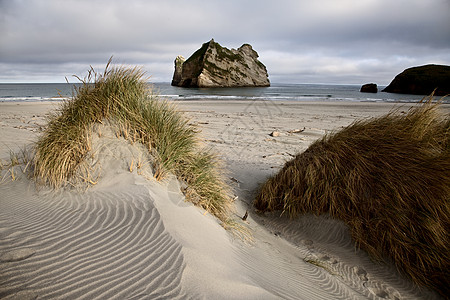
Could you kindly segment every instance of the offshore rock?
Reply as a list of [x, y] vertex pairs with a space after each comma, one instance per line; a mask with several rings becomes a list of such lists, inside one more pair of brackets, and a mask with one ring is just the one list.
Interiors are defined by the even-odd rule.
[[172, 84], [173, 86], [188, 87], [259, 87], [270, 86], [267, 70], [264, 64], [259, 61], [257, 52], [253, 50], [251, 45], [245, 44], [239, 48], [230, 50], [220, 45], [212, 39], [206, 43], [186, 60], [182, 56], [178, 56], [175, 60], [175, 69]]
[[176, 85], [175, 86], [181, 81], [182, 75], [182, 66], [185, 61], [185, 59], [183, 56], [179, 55], [180, 56], [177, 56], [174, 62], [175, 66], [175, 69], [172, 81], [172, 85]]
[[414, 67], [405, 70], [394, 78], [394, 80], [382, 91], [385, 92], [406, 94], [429, 95], [435, 90], [435, 95], [442, 96], [450, 94], [450, 66], [442, 65], [426, 65], [422, 66]]
[[369, 84], [365, 84], [361, 87], [360, 92], [369, 93], [377, 93], [378, 91], [377, 84], [373, 83], [367, 83]]

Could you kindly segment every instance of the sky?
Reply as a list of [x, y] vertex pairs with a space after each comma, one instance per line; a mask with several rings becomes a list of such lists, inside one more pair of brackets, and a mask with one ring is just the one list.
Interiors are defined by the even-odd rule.
[[224, 47], [237, 48], [246, 43], [251, 44], [268, 70], [270, 82], [278, 83], [362, 84], [372, 82], [385, 86], [398, 74], [408, 67], [430, 64], [450, 65], [450, 0], [230, 0], [226, 1], [210, 0], [157, 0], [128, 0], [124, 1], [100, 0], [0, 0], [0, 83], [17, 82], [65, 82], [66, 76], [70, 82], [78, 82], [72, 75], [84, 77], [91, 65], [97, 70], [102, 71], [111, 55], [114, 63], [119, 65], [142, 66], [153, 82], [170, 82], [173, 76], [175, 56], [182, 55], [187, 58], [204, 43], [212, 38]]

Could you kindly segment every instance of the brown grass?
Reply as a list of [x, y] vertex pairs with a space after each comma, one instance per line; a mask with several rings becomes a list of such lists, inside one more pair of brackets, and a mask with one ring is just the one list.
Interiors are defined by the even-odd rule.
[[230, 188], [226, 183], [219, 159], [212, 153], [203, 148], [197, 133], [188, 122], [189, 120], [170, 103], [152, 94], [147, 84], [144, 72], [138, 68], [110, 67], [110, 61], [102, 75], [91, 69], [85, 79], [80, 79], [83, 84], [75, 90], [73, 98], [62, 104], [59, 110], [49, 117], [48, 124], [36, 144], [33, 162], [33, 174], [36, 182], [58, 188], [76, 182], [77, 177], [88, 184], [95, 184], [95, 178], [89, 178], [90, 170], [86, 169], [86, 160], [91, 154], [91, 146], [92, 128], [94, 124], [109, 122], [116, 125], [122, 136], [133, 143], [137, 142], [144, 145], [154, 159], [149, 162], [158, 181], [168, 174], [175, 174], [179, 180], [187, 183], [188, 189], [186, 199], [210, 212], [228, 226], [231, 221], [232, 203]]
[[450, 258], [450, 118], [439, 113], [439, 104], [432, 103], [431, 99], [414, 107], [406, 113], [395, 110], [382, 117], [359, 121], [338, 132], [328, 135], [312, 144], [307, 150], [285, 164], [281, 171], [264, 184], [254, 203], [255, 207], [261, 211], [280, 210], [292, 217], [303, 213], [328, 214], [345, 222], [349, 226], [354, 242], [376, 259], [391, 259], [400, 271], [410, 277], [417, 284], [433, 288], [447, 297], [450, 293], [450, 280], [449, 276]]

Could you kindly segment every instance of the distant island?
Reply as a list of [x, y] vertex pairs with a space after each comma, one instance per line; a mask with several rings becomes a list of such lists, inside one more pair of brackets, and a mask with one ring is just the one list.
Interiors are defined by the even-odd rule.
[[263, 63], [259, 61], [257, 52], [248, 44], [244, 44], [237, 49], [227, 49], [212, 39], [208, 42], [204, 43], [200, 49], [190, 56], [187, 60], [181, 55], [175, 59], [175, 69], [172, 82], [172, 86], [189, 87], [263, 87], [270, 86], [267, 69]]
[[424, 95], [429, 95], [434, 91], [436, 96], [442, 96], [450, 94], [450, 66], [429, 64], [431, 65], [427, 65], [409, 68], [396, 76], [393, 80], [383, 91], [384, 92], [407, 94]]

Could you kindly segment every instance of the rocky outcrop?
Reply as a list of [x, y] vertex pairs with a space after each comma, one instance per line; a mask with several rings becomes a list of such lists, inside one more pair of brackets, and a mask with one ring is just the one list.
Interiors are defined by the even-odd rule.
[[408, 68], [394, 78], [394, 80], [382, 91], [385, 92], [406, 94], [429, 95], [435, 90], [435, 95], [441, 96], [450, 94], [450, 66], [442, 65], [426, 65], [423, 66]]
[[367, 83], [369, 84], [365, 84], [361, 87], [360, 92], [369, 93], [377, 93], [378, 91], [377, 84], [373, 83]]
[[175, 66], [175, 69], [172, 81], [172, 85], [176, 85], [175, 86], [180, 82], [181, 82], [182, 76], [182, 66], [185, 61], [185, 59], [183, 56], [179, 55], [180, 56], [177, 56], [174, 62]]
[[175, 60], [175, 69], [172, 84], [173, 86], [190, 87], [235, 87], [270, 86], [266, 67], [259, 61], [257, 52], [248, 44], [244, 44], [239, 48], [230, 50], [218, 44], [213, 39], [206, 43], [186, 60], [180, 55]]

